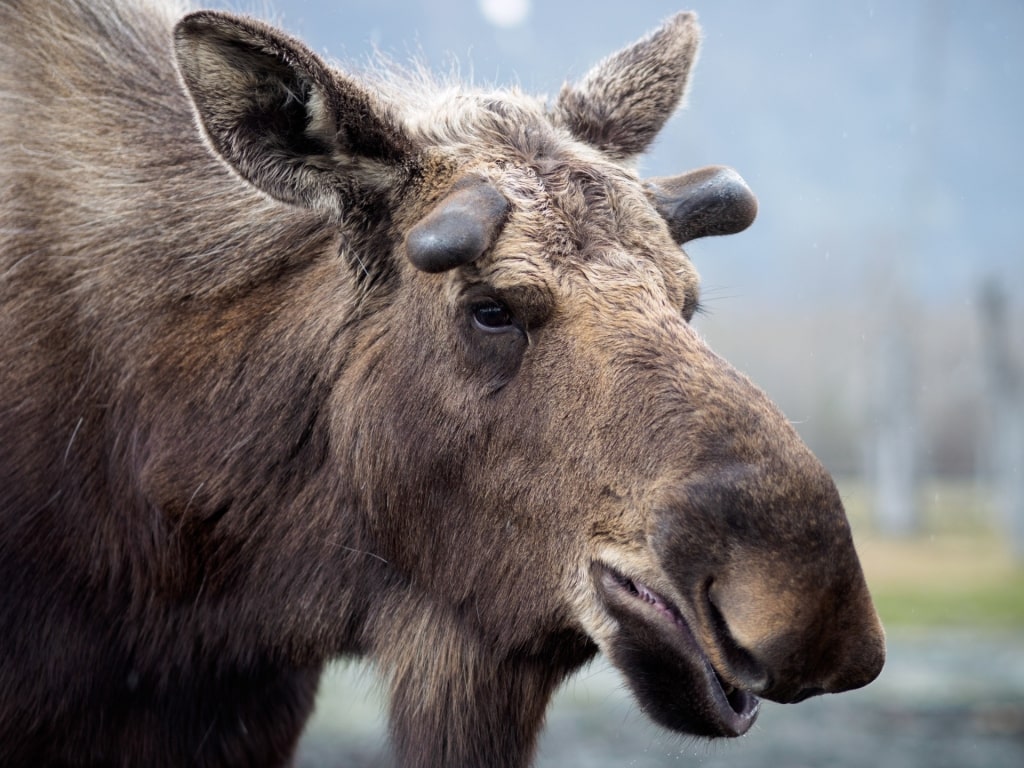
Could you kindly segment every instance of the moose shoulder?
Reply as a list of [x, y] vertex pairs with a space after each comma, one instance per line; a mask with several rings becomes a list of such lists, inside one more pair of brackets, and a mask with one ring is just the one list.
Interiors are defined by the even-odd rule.
[[550, 695], [567, 676], [602, 650], [618, 668], [646, 714], [669, 729], [706, 736], [737, 736], [752, 727], [761, 697], [785, 703], [865, 685], [883, 666], [884, 642], [834, 483], [765, 395], [709, 350], [688, 324], [698, 301], [697, 275], [679, 246], [692, 238], [742, 231], [754, 219], [756, 201], [737, 174], [721, 167], [644, 181], [632, 168], [683, 97], [700, 36], [693, 14], [683, 14], [601, 63], [550, 103], [514, 92], [461, 89], [395, 74], [357, 77], [329, 66], [297, 40], [251, 18], [162, 7], [152, 0], [2, 0], [0, 7], [0, 582], [0, 761], [5, 766], [278, 766], [287, 764], [311, 709], [322, 665], [339, 655], [371, 658], [386, 678], [393, 749], [403, 766], [521, 766], [529, 764]]

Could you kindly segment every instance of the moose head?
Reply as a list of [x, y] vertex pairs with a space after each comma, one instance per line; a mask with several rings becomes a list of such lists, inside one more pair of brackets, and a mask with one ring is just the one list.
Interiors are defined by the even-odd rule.
[[[364, 520], [368, 546], [426, 596], [437, 624], [422, 638], [402, 639], [400, 660], [383, 662], [393, 676], [393, 717], [421, 717], [420, 726], [396, 725], [398, 741], [447, 733], [434, 707], [408, 700], [423, 678], [407, 656], [416, 647], [479, 645], [493, 666], [549, 655], [567, 670], [600, 647], [619, 668], [647, 714], [669, 728], [707, 736], [739, 736], [755, 721], [759, 697], [785, 702], [862, 686], [878, 674], [884, 644], [834, 483], [766, 395], [708, 349], [689, 323], [698, 304], [698, 276], [680, 246], [695, 238], [740, 232], [755, 219], [756, 199], [736, 172], [718, 167], [647, 181], [636, 175], [631, 161], [648, 146], [683, 97], [700, 35], [693, 14], [678, 14], [653, 34], [599, 64], [550, 104], [515, 94], [410, 90], [386, 79], [366, 84], [331, 69], [299, 43], [257, 23], [205, 12], [184, 19], [177, 31], [178, 62], [209, 144], [242, 177], [272, 197], [319, 212], [350, 233], [348, 251], [380, 302], [354, 333], [356, 349], [332, 396], [334, 462]], [[447, 659], [456, 669], [432, 668], [432, 683], [481, 668], [480, 651], [463, 650]], [[525, 687], [549, 690], [563, 671]]]

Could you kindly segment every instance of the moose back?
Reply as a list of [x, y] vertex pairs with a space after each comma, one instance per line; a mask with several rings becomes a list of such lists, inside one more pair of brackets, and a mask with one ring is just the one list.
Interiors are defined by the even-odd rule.
[[834, 483], [763, 393], [707, 348], [688, 323], [698, 307], [698, 275], [679, 246], [698, 237], [739, 232], [752, 222], [757, 204], [738, 174], [719, 166], [659, 179], [641, 179], [634, 166], [683, 97], [700, 38], [694, 15], [682, 12], [547, 100], [385, 70], [358, 75], [335, 68], [285, 33], [246, 17], [169, 7], [150, 0], [0, 0], [0, 687], [0, 763], [6, 766], [281, 766], [290, 761], [328, 659], [369, 658], [385, 679], [393, 749], [402, 766], [522, 766], [529, 763], [552, 691], [600, 650], [619, 669], [642, 710], [667, 729], [709, 737], [743, 735], [755, 721], [760, 697], [785, 703], [867, 684], [883, 664], [884, 640]]

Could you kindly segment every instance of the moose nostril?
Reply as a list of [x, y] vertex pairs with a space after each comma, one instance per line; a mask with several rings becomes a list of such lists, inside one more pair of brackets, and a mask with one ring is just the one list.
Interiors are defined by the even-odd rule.
[[720, 647], [731, 674], [748, 691], [758, 693], [771, 687], [771, 679], [767, 668], [747, 649], [738, 642], [731, 631], [728, 623], [715, 601], [712, 587], [713, 583], [709, 582], [707, 586], [707, 603], [710, 618]]
[[[763, 698], [784, 703], [796, 702], [824, 693], [837, 693], [866, 685], [880, 673], [885, 657], [884, 635], [859, 568], [846, 579], [835, 577], [824, 579], [820, 573], [811, 572], [800, 579], [789, 580], [748, 565], [744, 571], [727, 574], [708, 583], [709, 623], [719, 637], [728, 637], [736, 651], [728, 654], [720, 643], [722, 656], [730, 674], [732, 665], [761, 673], [764, 687], [748, 689]], [[817, 563], [818, 568], [828, 574], [827, 566]]]

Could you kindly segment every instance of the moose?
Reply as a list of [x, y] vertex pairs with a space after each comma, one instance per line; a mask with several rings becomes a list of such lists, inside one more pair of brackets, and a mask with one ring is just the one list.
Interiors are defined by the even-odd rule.
[[0, 739], [3, 766], [281, 766], [291, 763], [327, 661], [360, 657], [375, 665], [387, 691], [391, 746], [401, 766], [528, 766], [552, 692], [600, 651], [607, 655], [648, 717], [667, 729], [703, 737], [735, 737], [750, 730], [762, 699], [786, 703], [866, 685], [883, 667], [884, 640], [834, 482], [767, 396], [710, 350], [689, 323], [698, 306], [698, 277], [681, 246], [699, 237], [737, 233], [753, 222], [757, 201], [738, 174], [722, 166], [645, 180], [634, 165], [682, 100], [700, 41], [696, 16], [682, 12], [546, 100], [511, 90], [463, 86], [395, 66], [353, 75], [262, 20], [141, 0], [0, 0]]

